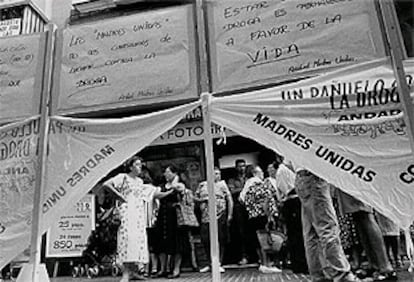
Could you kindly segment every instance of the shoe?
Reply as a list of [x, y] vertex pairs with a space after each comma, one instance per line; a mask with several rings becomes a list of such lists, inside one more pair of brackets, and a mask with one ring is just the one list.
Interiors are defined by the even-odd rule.
[[347, 273], [338, 280], [333, 279], [335, 280], [333, 281], [340, 282], [363, 282], [360, 279], [351, 272], [349, 272]]
[[390, 271], [392, 272], [384, 273], [379, 273], [374, 279], [374, 281], [397, 281], [398, 279], [398, 277], [396, 271]]
[[172, 274], [168, 275], [168, 277], [166, 278], [171, 279], [179, 278], [180, 277], [180, 273], [175, 273], [177, 274]]
[[168, 273], [166, 272], [159, 272], [154, 276], [158, 278], [163, 278], [168, 277]]
[[269, 271], [272, 273], [281, 273], [282, 271], [281, 269], [275, 266], [271, 266], [273, 267], [268, 267]]
[[205, 273], [210, 271], [210, 266], [206, 266], [202, 268], [201, 268], [199, 272], [201, 273]]
[[259, 269], [259, 272], [266, 274], [276, 273], [280, 273], [282, 272], [279, 268], [275, 267], [269, 267], [264, 265], [260, 265], [258, 271]]
[[225, 271], [225, 269], [221, 266], [219, 266], [219, 271], [220, 273], [224, 273]]
[[240, 265], [245, 265], [249, 262], [248, 261], [247, 259], [243, 257], [238, 263]]

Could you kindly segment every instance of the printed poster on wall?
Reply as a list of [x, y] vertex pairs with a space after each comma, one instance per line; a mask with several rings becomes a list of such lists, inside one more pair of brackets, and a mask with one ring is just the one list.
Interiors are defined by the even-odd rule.
[[57, 108], [59, 112], [79, 112], [91, 110], [106, 109], [181, 100], [198, 97], [197, 91], [193, 17], [191, 4], [170, 8], [155, 10], [122, 17], [69, 27], [63, 31], [63, 43], [59, 73], [59, 84], [54, 91], [58, 99]]
[[238, 0], [208, 0], [207, 5], [209, 41], [212, 71], [212, 85], [215, 92], [262, 85], [300, 77], [314, 75], [334, 68], [341, 67], [385, 56], [383, 42], [375, 7], [374, 1], [349, 0], [345, 1], [271, 0], [266, 1]]
[[0, 38], [0, 123], [21, 118], [26, 118], [40, 114], [41, 85], [45, 48], [45, 33], [37, 33], [28, 35]]
[[21, 31], [21, 19], [19, 18], [12, 18], [14, 19], [9, 19], [0, 21], [0, 37], [12, 36], [19, 35]]
[[91, 233], [95, 228], [95, 196], [90, 194], [86, 195], [74, 205], [65, 211], [65, 213], [60, 216], [59, 220], [52, 225], [47, 233], [46, 246], [46, 257], [80, 257], [87, 246], [88, 239]]
[[[414, 221], [414, 157], [411, 151], [407, 127], [392, 67], [389, 61], [381, 60], [351, 66], [319, 77], [277, 87], [254, 91], [244, 94], [213, 98], [211, 105], [211, 113], [212, 121], [260, 143], [274, 150], [292, 162], [296, 168], [306, 168], [346, 192], [370, 205], [403, 227], [407, 227]], [[411, 98], [414, 98], [414, 59], [404, 62], [407, 83], [410, 87]]]

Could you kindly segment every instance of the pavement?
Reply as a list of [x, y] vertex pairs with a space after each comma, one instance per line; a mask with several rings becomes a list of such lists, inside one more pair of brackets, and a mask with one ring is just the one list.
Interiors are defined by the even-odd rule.
[[[255, 268], [248, 268], [244, 269], [227, 269], [225, 273], [223, 273], [221, 277], [223, 282], [301, 282], [310, 282], [309, 276], [299, 274], [295, 274], [288, 270], [284, 271], [279, 274], [262, 274]], [[178, 282], [211, 282], [212, 280], [211, 273], [185, 272], [178, 278], [172, 280], [164, 278], [150, 278], [146, 281], [157, 282], [175, 281]], [[51, 278], [49, 282], [119, 282], [121, 277], [112, 277], [109, 276], [105, 277], [99, 277], [90, 279], [86, 277], [75, 278], [69, 277], [63, 277]], [[406, 270], [400, 270], [398, 274], [400, 282], [414, 282], [414, 273], [410, 273]], [[12, 280], [3, 280], [8, 282]]]

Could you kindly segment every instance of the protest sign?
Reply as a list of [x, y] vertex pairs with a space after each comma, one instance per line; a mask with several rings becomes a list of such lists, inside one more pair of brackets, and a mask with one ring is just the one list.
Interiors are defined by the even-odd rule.
[[74, 205], [66, 210], [60, 217], [58, 221], [54, 222], [47, 233], [46, 242], [46, 257], [81, 257], [83, 252], [87, 246], [88, 239], [95, 227], [95, 195], [86, 195]]
[[30, 237], [35, 184], [37, 158], [39, 126], [39, 120], [37, 117], [0, 127], [0, 235], [0, 269], [14, 258], [23, 252], [28, 246], [30, 241]]
[[[42, 225], [41, 229], [42, 233], [46, 232], [72, 205], [80, 200], [97, 182], [127, 159], [142, 149], [181, 120], [187, 113], [199, 106], [200, 101], [140, 116], [120, 119], [80, 119], [64, 117], [50, 117], [49, 130], [48, 155], [46, 165], [46, 180], [43, 198], [41, 205], [42, 215], [41, 221]], [[2, 216], [0, 223], [0, 269], [20, 253], [27, 248], [30, 242], [31, 220], [33, 205], [33, 197], [36, 155], [38, 146], [39, 122], [37, 118], [28, 121], [14, 124], [0, 128], [0, 158], [1, 168], [0, 172], [1, 198], [0, 212]]]
[[357, 0], [341, 1], [275, 0], [271, 1], [253, 0], [232, 0], [228, 1], [208, 0], [207, 6], [210, 54], [212, 70], [212, 83], [214, 92], [236, 89], [273, 83], [300, 77], [309, 76], [337, 68], [385, 56], [384, 45], [375, 8], [375, 1], [361, 1]]
[[31, 35], [7, 37], [8, 38], [0, 38], [0, 122], [5, 121], [16, 120], [19, 118], [26, 118], [40, 114], [40, 103], [42, 72], [43, 66], [45, 47], [45, 34], [31, 34]]
[[[352, 66], [317, 78], [305, 80], [298, 83], [237, 95], [213, 99], [211, 106], [212, 121], [227, 128], [252, 139], [276, 151], [290, 160], [298, 167], [303, 167], [324, 178], [329, 182], [355, 197], [370, 205], [403, 227], [408, 227], [414, 220], [412, 205], [414, 198], [414, 158], [411, 151], [402, 109], [391, 64], [384, 59]], [[407, 78], [412, 98], [414, 95], [414, 60], [404, 62]]]
[[80, 112], [90, 110], [107, 109], [138, 105], [146, 105], [155, 103], [182, 100], [197, 97], [196, 71], [193, 18], [191, 5], [186, 5], [147, 12], [70, 27], [63, 31], [63, 46], [61, 62], [58, 72], [60, 76], [54, 95], [58, 98], [57, 108], [58, 112]]

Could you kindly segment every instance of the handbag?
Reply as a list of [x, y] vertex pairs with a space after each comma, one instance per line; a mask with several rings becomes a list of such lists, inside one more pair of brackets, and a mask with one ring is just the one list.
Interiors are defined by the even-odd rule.
[[283, 233], [276, 230], [270, 230], [270, 229], [266, 227], [265, 229], [261, 229], [256, 231], [258, 240], [261, 248], [263, 251], [272, 252], [279, 252], [281, 249], [283, 245], [286, 240], [286, 236]]
[[198, 227], [200, 225], [199, 224], [194, 212], [194, 205], [192, 200], [188, 198], [193, 196], [186, 190], [183, 196], [180, 201], [177, 205], [176, 207], [177, 221], [177, 225], [180, 226]]

